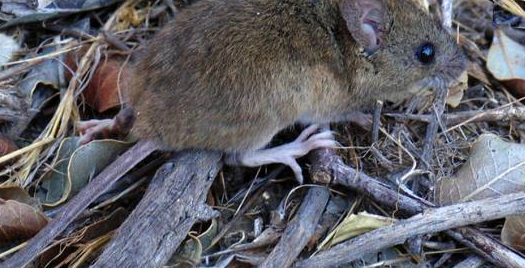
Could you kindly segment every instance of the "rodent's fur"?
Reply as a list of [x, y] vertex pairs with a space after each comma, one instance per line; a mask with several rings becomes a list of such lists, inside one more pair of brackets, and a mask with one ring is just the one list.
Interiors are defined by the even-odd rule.
[[[168, 148], [176, 150], [190, 148], [219, 150], [231, 153], [256, 150], [265, 146], [278, 131], [295, 123], [322, 123], [346, 120], [354, 112], [378, 99], [400, 99], [408, 97], [410, 85], [424, 83], [436, 86], [447, 86], [466, 68], [466, 59], [460, 49], [439, 23], [412, 2], [400, 0], [375, 0], [387, 4], [379, 47], [368, 56], [351, 28], [344, 6], [355, 0], [201, 0], [180, 12], [150, 43], [144, 56], [134, 68], [130, 90], [130, 103], [136, 118], [131, 134], [142, 139], [160, 139]], [[416, 49], [427, 40], [436, 46], [436, 61], [429, 65], [421, 64], [415, 57]]]

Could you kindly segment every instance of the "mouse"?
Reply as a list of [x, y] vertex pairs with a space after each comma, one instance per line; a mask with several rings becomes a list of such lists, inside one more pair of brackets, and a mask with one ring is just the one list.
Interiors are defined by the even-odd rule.
[[[279, 162], [290, 167], [299, 182], [303, 182], [302, 170], [296, 159], [317, 148], [331, 148], [339, 146], [332, 132], [323, 127], [327, 124], [351, 120], [362, 109], [378, 100], [402, 100], [410, 97], [414, 88], [441, 88], [451, 86], [466, 69], [468, 61], [462, 49], [436, 19], [414, 2], [406, 0], [200, 0], [179, 12], [148, 44], [142, 57], [133, 64], [126, 105], [114, 119], [84, 121], [78, 125], [84, 142], [90, 141], [99, 133], [119, 131], [137, 139], [159, 140], [165, 150], [201, 149], [225, 152], [225, 163], [252, 167]], [[271, 148], [267, 147], [275, 134], [295, 124], [307, 126], [294, 141]]]

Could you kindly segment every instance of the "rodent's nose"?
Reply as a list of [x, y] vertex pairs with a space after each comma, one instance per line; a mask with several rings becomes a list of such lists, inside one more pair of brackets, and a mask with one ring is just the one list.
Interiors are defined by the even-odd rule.
[[450, 75], [454, 77], [458, 77], [460, 75], [467, 69], [468, 65], [468, 58], [467, 56], [461, 48], [458, 48], [455, 53], [452, 54], [447, 60], [446, 65], [447, 71]]

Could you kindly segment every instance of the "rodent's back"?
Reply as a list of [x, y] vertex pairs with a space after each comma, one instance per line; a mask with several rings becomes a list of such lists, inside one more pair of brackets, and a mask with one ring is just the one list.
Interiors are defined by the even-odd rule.
[[[305, 0], [285, 1], [245, 0], [222, 1], [202, 0], [181, 13], [152, 40], [143, 58], [135, 67], [130, 96], [131, 105], [137, 113], [137, 120], [133, 132], [140, 138], [160, 138], [176, 149], [196, 146], [227, 150], [247, 150], [254, 146], [253, 142], [229, 136], [257, 136], [257, 132], [269, 132], [264, 134], [271, 135], [295, 121], [305, 105], [314, 100], [321, 102], [329, 86], [340, 87], [339, 81], [348, 80], [347, 64], [340, 49], [341, 41], [350, 42], [349, 34], [327, 32], [331, 26], [341, 21], [326, 21], [335, 17], [323, 13], [337, 11], [332, 5], [314, 5]], [[320, 75], [315, 72], [323, 72], [328, 75], [324, 85], [314, 80]], [[320, 96], [312, 96], [312, 83], [316, 84], [324, 93]], [[266, 139], [255, 146], [262, 146]]]

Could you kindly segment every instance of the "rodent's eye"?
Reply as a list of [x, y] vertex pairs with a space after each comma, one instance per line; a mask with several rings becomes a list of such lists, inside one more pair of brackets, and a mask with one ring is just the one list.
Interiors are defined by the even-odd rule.
[[435, 57], [435, 50], [433, 44], [429, 43], [424, 43], [424, 44], [420, 46], [417, 50], [416, 55], [419, 61], [424, 64], [429, 64], [433, 62]]

